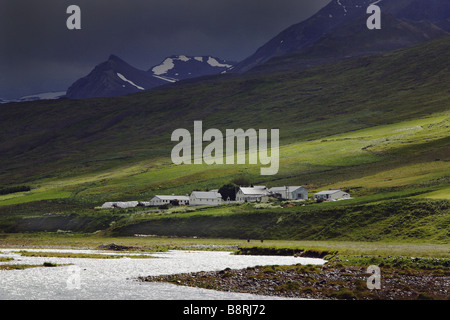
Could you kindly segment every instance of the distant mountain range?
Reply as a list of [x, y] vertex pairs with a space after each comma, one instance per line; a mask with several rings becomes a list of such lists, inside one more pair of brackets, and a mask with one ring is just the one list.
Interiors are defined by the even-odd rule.
[[172, 83], [182, 80], [223, 73], [231, 69], [237, 63], [227, 61], [216, 57], [208, 56], [196, 56], [176, 55], [165, 58], [161, 63], [152, 67], [146, 71], [137, 69], [122, 59], [115, 55], [110, 55], [108, 60], [99, 64], [86, 76], [76, 81], [68, 88], [67, 92], [54, 92], [42, 93], [30, 95], [13, 100], [0, 98], [0, 103], [32, 101], [37, 100], [48, 100], [66, 97], [74, 99], [81, 99], [97, 97], [108, 97], [121, 96], [146, 90], [160, 86], [165, 84]]
[[35, 101], [38, 100], [49, 100], [58, 99], [64, 97], [66, 94], [65, 90], [61, 92], [52, 92], [40, 93], [26, 96], [16, 99], [11, 100], [5, 99], [0, 98], [0, 104], [4, 103], [15, 102]]
[[183, 55], [167, 57], [161, 64], [154, 66], [147, 71], [140, 70], [134, 67], [115, 55], [111, 55], [107, 61], [96, 66], [87, 76], [80, 79], [70, 86], [66, 93], [67, 98], [82, 99], [96, 97], [107, 97], [120, 96], [146, 90], [170, 83], [185, 79], [221, 73], [231, 68], [234, 65], [218, 58], [208, 56], [192, 57]]
[[[370, 55], [407, 47], [445, 36], [450, 33], [450, 0], [332, 0], [329, 4], [307, 20], [289, 27], [263, 45], [252, 55], [238, 63], [230, 62], [212, 56], [188, 56], [182, 55], [166, 57], [161, 63], [146, 70], [139, 70], [115, 55], [111, 55], [108, 60], [98, 65], [86, 76], [76, 81], [67, 89], [66, 97], [74, 99], [82, 99], [96, 97], [110, 97], [131, 94], [186, 79], [225, 73], [270, 73], [310, 67], [354, 57]], [[382, 7], [382, 30], [368, 30], [366, 23], [368, 16], [366, 9], [371, 3]], [[39, 99], [48, 99], [49, 95], [33, 95], [16, 100], [23, 101]], [[9, 102], [0, 98], [0, 103]]]

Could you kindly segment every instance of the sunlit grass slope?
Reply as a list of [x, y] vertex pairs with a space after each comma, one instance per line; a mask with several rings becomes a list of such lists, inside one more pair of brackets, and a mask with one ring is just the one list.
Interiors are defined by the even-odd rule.
[[[277, 185], [305, 185], [312, 191], [333, 187], [346, 188], [359, 197], [388, 193], [416, 196], [445, 197], [448, 189], [450, 78], [448, 55], [450, 48], [450, 38], [446, 37], [419, 46], [375, 56], [358, 58], [306, 70], [293, 70], [285, 73], [256, 75], [227, 75], [187, 81], [143, 93], [118, 98], [104, 99], [43, 101], [17, 104], [8, 104], [0, 106], [0, 180], [2, 186], [30, 185], [30, 192], [0, 196], [0, 206], [18, 205], [43, 200], [61, 200], [85, 208], [96, 206], [107, 200], [135, 200], [148, 201], [154, 194], [169, 193], [186, 194], [196, 189], [215, 189], [242, 174], [256, 184]], [[175, 166], [169, 158], [174, 144], [169, 137], [176, 128], [193, 129], [193, 120], [203, 120], [204, 128], [280, 129], [280, 170], [276, 176], [260, 176], [260, 165], [233, 165], [211, 166], [203, 165]]]
[[[448, 145], [450, 114], [442, 113], [420, 119], [379, 126], [326, 137], [322, 139], [285, 144], [280, 149], [280, 173], [274, 177], [258, 175], [261, 165], [173, 165], [169, 158], [160, 160], [160, 164], [152, 167], [151, 162], [143, 161], [139, 163], [116, 168], [93, 174], [87, 174], [64, 179], [44, 179], [35, 181], [34, 188], [29, 192], [0, 196], [0, 205], [7, 205], [49, 199], [73, 197], [86, 197], [94, 201], [119, 200], [135, 200], [148, 201], [154, 194], [172, 192], [183, 194], [189, 193], [194, 190], [219, 188], [223, 184], [244, 173], [256, 183], [275, 185], [286, 183], [306, 185], [313, 189], [323, 188], [372, 189], [414, 186], [428, 182], [438, 189], [434, 195], [438, 195], [441, 187], [446, 191], [450, 169]], [[429, 189], [425, 188], [424, 193]]]

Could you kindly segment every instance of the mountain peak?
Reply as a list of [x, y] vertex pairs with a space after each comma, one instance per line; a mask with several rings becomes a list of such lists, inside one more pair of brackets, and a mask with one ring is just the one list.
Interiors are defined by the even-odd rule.
[[82, 99], [96, 97], [108, 97], [124, 95], [150, 89], [180, 80], [221, 73], [229, 69], [233, 64], [222, 59], [209, 56], [197, 56], [175, 55], [165, 58], [162, 63], [151, 68], [147, 71], [140, 70], [132, 66], [116, 55], [110, 54], [108, 60], [99, 64], [86, 76], [76, 81], [67, 91], [67, 97], [77, 99]]
[[114, 54], [111, 54], [108, 59], [107, 61], [110, 61], [118, 63], [123, 63], [128, 64], [125, 60]]
[[96, 97], [111, 97], [124, 95], [150, 89], [166, 83], [165, 81], [153, 77], [146, 72], [138, 69], [132, 66], [117, 56], [113, 54], [109, 56], [108, 60], [99, 64], [86, 76], [76, 81], [67, 91], [67, 97], [77, 99], [82, 99]]
[[108, 61], [124, 61], [116, 55], [112, 54], [111, 54], [108, 59]]

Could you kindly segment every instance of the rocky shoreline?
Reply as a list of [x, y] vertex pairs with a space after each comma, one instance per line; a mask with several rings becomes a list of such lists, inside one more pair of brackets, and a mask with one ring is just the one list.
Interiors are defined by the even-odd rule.
[[374, 300], [432, 300], [437, 299], [450, 300], [450, 274], [441, 270], [409, 270], [390, 268], [382, 268], [381, 281], [381, 289], [368, 290], [367, 281], [371, 274], [366, 273], [366, 268], [354, 266], [326, 265], [320, 266], [305, 265], [283, 266], [260, 266], [238, 270], [228, 268], [221, 271], [209, 272], [201, 272], [171, 275], [140, 277], [139, 281], [158, 282], [167, 282], [179, 285], [198, 287], [215, 290], [256, 294], [270, 296], [305, 299], [317, 299]]

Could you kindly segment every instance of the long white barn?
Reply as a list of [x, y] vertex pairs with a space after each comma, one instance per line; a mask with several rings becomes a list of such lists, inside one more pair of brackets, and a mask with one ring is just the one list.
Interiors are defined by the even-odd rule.
[[189, 196], [171, 195], [155, 195], [150, 201], [150, 205], [153, 206], [168, 205], [174, 202], [178, 201], [179, 206], [180, 205], [189, 205]]

